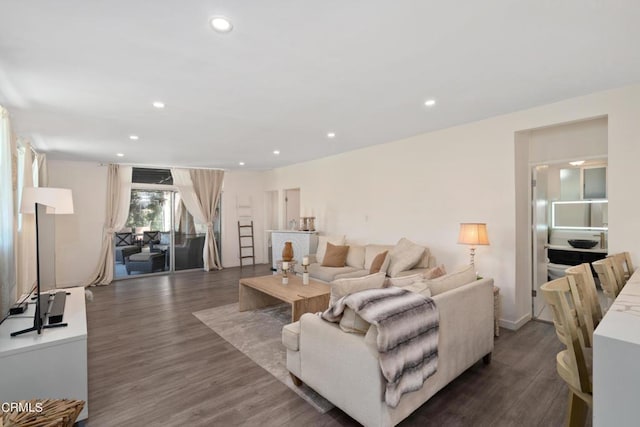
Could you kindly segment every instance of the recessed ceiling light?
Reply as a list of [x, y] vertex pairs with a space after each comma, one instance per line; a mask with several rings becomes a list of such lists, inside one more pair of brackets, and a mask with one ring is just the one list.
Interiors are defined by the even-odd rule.
[[328, 138], [332, 139], [336, 137], [336, 134], [333, 132], [328, 132], [327, 135]]
[[580, 160], [578, 161], [573, 161], [568, 163], [573, 166], [578, 166], [584, 164], [585, 162], [584, 160]]
[[215, 16], [210, 19], [210, 23], [214, 30], [220, 33], [227, 33], [231, 31], [233, 27], [229, 19], [223, 16]]
[[275, 155], [279, 155], [280, 153], [280, 151], [278, 150], [274, 150], [273, 153]]
[[131, 140], [138, 140], [139, 138], [139, 136], [135, 135], [130, 135], [129, 138]]
[[158, 108], [156, 109], [161, 109], [165, 108], [165, 104], [163, 102], [157, 101], [152, 103], [153, 107]]
[[119, 157], [124, 157], [124, 154], [122, 153], [117, 153], [116, 155]]
[[425, 101], [424, 105], [428, 107], [431, 107], [435, 105], [436, 103], [437, 102], [433, 99], [429, 99]]
[[239, 166], [244, 166], [245, 164], [245, 162], [241, 161], [239, 162]]

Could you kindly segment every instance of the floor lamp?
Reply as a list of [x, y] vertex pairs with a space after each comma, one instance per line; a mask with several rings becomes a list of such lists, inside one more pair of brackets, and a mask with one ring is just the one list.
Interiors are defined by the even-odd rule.
[[33, 326], [23, 330], [11, 333], [11, 337], [34, 331], [40, 334], [43, 328], [48, 328], [66, 326], [66, 324], [62, 323], [51, 325], [43, 325], [42, 312], [40, 293], [41, 289], [40, 264], [40, 255], [39, 251], [40, 239], [38, 225], [39, 205], [46, 208], [46, 214], [73, 214], [73, 207], [72, 194], [70, 189], [43, 187], [27, 187], [23, 189], [20, 210], [20, 214], [35, 214], [36, 244], [36, 264], [37, 274], [36, 297], [36, 306]]
[[470, 264], [474, 266], [475, 247], [478, 245], [489, 245], [489, 242], [486, 225], [485, 223], [461, 223], [458, 243], [463, 244], [470, 245]]

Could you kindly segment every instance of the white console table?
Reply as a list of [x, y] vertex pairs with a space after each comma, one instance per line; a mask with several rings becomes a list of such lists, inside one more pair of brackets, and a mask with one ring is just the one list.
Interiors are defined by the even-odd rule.
[[84, 400], [85, 405], [77, 420], [85, 420], [88, 416], [87, 330], [84, 287], [63, 289], [68, 292], [63, 320], [69, 326], [42, 330], [39, 336], [36, 331], [10, 338], [10, 333], [32, 326], [35, 304], [30, 303], [27, 312], [21, 315], [9, 317], [0, 327], [0, 402], [11, 402], [34, 399], [57, 399], [66, 398]]
[[278, 260], [281, 260], [284, 243], [291, 240], [294, 253], [294, 259], [300, 264], [303, 257], [316, 252], [318, 239], [316, 232], [287, 230], [271, 230], [272, 252], [272, 268], [276, 271]]
[[638, 426], [640, 421], [640, 406], [637, 399], [640, 394], [640, 268], [630, 278], [594, 332], [593, 359], [593, 426]]

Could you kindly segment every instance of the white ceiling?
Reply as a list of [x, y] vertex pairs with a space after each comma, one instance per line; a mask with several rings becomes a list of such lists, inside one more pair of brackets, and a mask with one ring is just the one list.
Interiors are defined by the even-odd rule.
[[[398, 139], [433, 130], [640, 81], [640, 3], [636, 0], [499, 1], [307, 0], [168, 1], [0, 0], [0, 103], [10, 110], [17, 134], [30, 137], [36, 147], [49, 153], [50, 158], [145, 164], [237, 168], [242, 160], [248, 169], [272, 168]], [[221, 14], [230, 17], [235, 30], [223, 36], [209, 29], [208, 17]], [[167, 103], [165, 110], [154, 109], [150, 104], [158, 99]], [[438, 105], [429, 109], [422, 104], [427, 98], [435, 98]], [[328, 130], [337, 133], [335, 140], [326, 139]], [[137, 142], [128, 140], [130, 133], [141, 136]]]

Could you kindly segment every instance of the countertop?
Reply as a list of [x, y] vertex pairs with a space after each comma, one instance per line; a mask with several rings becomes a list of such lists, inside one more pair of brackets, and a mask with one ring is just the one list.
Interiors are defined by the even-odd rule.
[[600, 253], [607, 254], [608, 251], [605, 247], [604, 249], [597, 246], [593, 248], [589, 249], [587, 249], [575, 248], [569, 245], [552, 245], [550, 244], [545, 246], [549, 249], [550, 249], [570, 251], [585, 252], [596, 253]]

